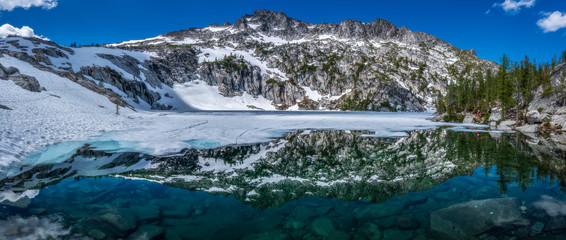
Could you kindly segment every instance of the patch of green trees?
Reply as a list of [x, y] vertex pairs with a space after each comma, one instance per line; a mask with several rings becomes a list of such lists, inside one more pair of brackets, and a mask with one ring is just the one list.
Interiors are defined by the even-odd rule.
[[470, 112], [474, 113], [478, 111], [485, 113], [494, 107], [500, 107], [503, 114], [512, 113], [517, 113], [526, 108], [529, 102], [533, 100], [535, 91], [542, 87], [542, 97], [548, 97], [555, 91], [551, 85], [550, 79], [552, 75], [552, 69], [557, 65], [566, 62], [566, 51], [564, 51], [560, 57], [554, 57], [550, 63], [533, 61], [527, 56], [519, 62], [513, 62], [505, 53], [499, 60], [498, 70], [494, 72], [490, 69], [482, 69], [481, 67], [470, 64], [459, 71], [453, 67], [449, 67], [449, 71], [455, 81], [450, 82], [447, 88], [446, 94], [437, 93], [437, 98], [436, 105], [438, 113], [448, 113], [448, 121], [458, 120], [457, 113], [466, 112]]

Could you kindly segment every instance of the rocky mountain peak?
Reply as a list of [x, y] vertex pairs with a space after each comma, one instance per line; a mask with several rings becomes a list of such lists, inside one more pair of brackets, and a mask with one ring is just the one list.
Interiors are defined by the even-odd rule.
[[256, 10], [253, 15], [246, 15], [235, 22], [234, 28], [241, 30], [249, 29], [249, 28], [264, 32], [269, 31], [277, 30], [284, 31], [297, 26], [301, 21], [288, 17], [287, 15], [281, 12], [277, 12], [265, 10]]

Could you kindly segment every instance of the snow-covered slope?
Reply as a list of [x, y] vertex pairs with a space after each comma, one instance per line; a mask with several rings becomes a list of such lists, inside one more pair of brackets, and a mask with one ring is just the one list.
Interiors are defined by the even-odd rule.
[[116, 105], [103, 96], [96, 93], [74, 82], [50, 72], [39, 70], [28, 63], [9, 56], [2, 56], [0, 60], [0, 65], [18, 68], [20, 73], [36, 77], [40, 85], [47, 90], [38, 93], [26, 90], [9, 81], [0, 80], [0, 103], [12, 110], [0, 109], [0, 169], [12, 163], [20, 160], [29, 153], [37, 150], [43, 146], [68, 141], [86, 141], [89, 137], [120, 128], [127, 124], [127, 118], [133, 111], [127, 108], [119, 108], [120, 115], [116, 115]]

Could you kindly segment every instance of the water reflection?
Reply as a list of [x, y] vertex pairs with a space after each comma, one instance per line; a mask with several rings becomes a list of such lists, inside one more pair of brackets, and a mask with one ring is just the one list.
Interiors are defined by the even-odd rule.
[[[0, 200], [10, 197], [12, 201], [3, 201], [4, 208], [0, 216], [12, 230], [26, 225], [7, 224], [11, 222], [25, 222], [57, 229], [53, 236], [71, 238], [90, 237], [100, 239], [128, 238], [207, 239], [318, 239], [327, 238], [350, 239], [439, 239], [488, 238], [505, 239], [517, 238], [562, 239], [566, 230], [566, 198], [564, 194], [565, 156], [557, 136], [550, 136], [534, 138], [516, 134], [504, 134], [457, 132], [438, 129], [411, 132], [408, 138], [398, 139], [366, 137], [372, 132], [358, 131], [299, 131], [268, 143], [187, 150], [175, 156], [158, 157], [135, 153], [106, 153], [84, 146], [73, 157], [60, 164], [25, 166], [18, 174], [0, 181], [3, 191]], [[155, 182], [127, 180], [120, 178], [143, 179]], [[85, 179], [80, 176], [97, 176]], [[26, 231], [18, 230], [16, 236]]]

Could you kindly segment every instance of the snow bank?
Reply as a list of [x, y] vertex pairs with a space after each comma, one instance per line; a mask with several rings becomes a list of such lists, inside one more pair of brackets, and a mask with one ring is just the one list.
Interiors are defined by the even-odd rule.
[[271, 103], [271, 101], [261, 96], [255, 98], [247, 93], [244, 92], [241, 96], [227, 97], [222, 96], [218, 90], [218, 86], [211, 86], [204, 82], [199, 80], [195, 80], [187, 83], [174, 85], [173, 90], [183, 102], [194, 108], [204, 110], [249, 110], [253, 109], [274, 110], [276, 109]]

